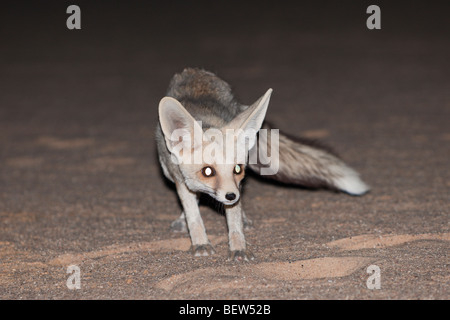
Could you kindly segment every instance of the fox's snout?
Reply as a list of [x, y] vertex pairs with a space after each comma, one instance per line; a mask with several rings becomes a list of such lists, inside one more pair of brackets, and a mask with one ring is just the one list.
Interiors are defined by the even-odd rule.
[[221, 200], [222, 203], [226, 205], [232, 205], [239, 201], [239, 193], [233, 192], [226, 192], [224, 196], [224, 200]]
[[225, 176], [218, 179], [217, 183], [215, 187], [214, 198], [218, 201], [225, 205], [233, 205], [240, 200], [240, 180], [236, 181], [236, 180], [230, 177]]
[[238, 202], [240, 198], [240, 195], [238, 190], [234, 190], [232, 191], [216, 191], [215, 198], [218, 201], [224, 204], [225, 205], [232, 205]]

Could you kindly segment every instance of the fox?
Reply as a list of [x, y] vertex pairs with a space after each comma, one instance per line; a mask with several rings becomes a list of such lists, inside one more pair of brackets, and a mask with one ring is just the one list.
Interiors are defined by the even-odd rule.
[[[293, 137], [273, 128], [265, 119], [271, 95], [273, 90], [269, 89], [257, 101], [250, 105], [242, 104], [236, 100], [229, 84], [210, 71], [199, 68], [187, 68], [172, 77], [165, 95], [159, 102], [158, 112], [159, 118], [155, 134], [158, 156], [163, 175], [174, 184], [182, 207], [181, 215], [169, 226], [173, 232], [188, 232], [191, 240], [190, 252], [195, 256], [208, 256], [216, 253], [209, 240], [199, 209], [199, 196], [205, 194], [221, 204], [224, 209], [228, 233], [229, 260], [246, 261], [254, 260], [255, 256], [248, 248], [243, 232], [254, 225], [243, 210], [241, 198], [242, 184], [247, 169], [265, 177], [279, 182], [313, 188], [326, 188], [356, 196], [366, 194], [370, 189], [357, 172], [349, 166], [330, 148], [311, 139]], [[212, 145], [221, 147], [227, 154], [228, 161], [223, 161], [223, 156], [219, 158], [219, 152], [210, 152], [208, 157], [202, 157], [198, 150], [205, 150]], [[206, 134], [211, 130], [226, 137], [226, 141], [213, 139]], [[275, 169], [263, 175], [263, 171], [273, 164]], [[198, 154], [197, 161], [185, 161]], [[276, 154], [271, 163], [266, 161]], [[263, 136], [263, 129], [270, 133]], [[184, 134], [174, 135], [176, 131]], [[235, 154], [229, 150], [240, 151]], [[246, 138], [240, 139], [243, 134]]]

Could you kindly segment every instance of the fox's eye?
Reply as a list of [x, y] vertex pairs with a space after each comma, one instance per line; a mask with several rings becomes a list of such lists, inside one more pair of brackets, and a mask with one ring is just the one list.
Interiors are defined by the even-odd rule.
[[211, 167], [207, 166], [202, 169], [202, 174], [206, 177], [211, 177], [215, 175], [215, 170]]
[[237, 164], [234, 168], [234, 173], [236, 174], [240, 174], [242, 172], [242, 168], [241, 165]]

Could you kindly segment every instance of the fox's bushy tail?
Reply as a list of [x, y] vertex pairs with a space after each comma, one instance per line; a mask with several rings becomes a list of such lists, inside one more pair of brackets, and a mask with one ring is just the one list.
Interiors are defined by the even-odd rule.
[[[294, 138], [280, 132], [278, 142], [279, 158], [279, 164], [277, 173], [272, 175], [265, 175], [265, 177], [285, 183], [302, 185], [303, 186], [317, 188], [324, 187], [343, 191], [351, 195], [361, 195], [369, 191], [370, 187], [362, 181], [358, 173], [347, 165], [330, 149], [312, 140], [301, 138]], [[258, 148], [266, 148], [266, 150], [261, 150], [263, 154], [270, 154], [270, 150], [274, 150], [269, 130], [267, 136], [259, 134], [258, 139], [257, 147], [250, 150], [250, 159], [253, 155], [256, 158], [255, 152], [261, 153]], [[262, 161], [258, 156], [258, 162], [255, 164], [248, 163], [248, 167], [255, 172], [261, 175], [261, 169], [271, 166], [266, 161]], [[265, 122], [263, 129], [270, 129], [270, 125]]]

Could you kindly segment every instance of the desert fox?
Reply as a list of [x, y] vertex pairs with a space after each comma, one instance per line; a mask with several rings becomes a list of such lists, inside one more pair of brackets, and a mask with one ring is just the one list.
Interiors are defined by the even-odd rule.
[[[214, 250], [208, 239], [198, 206], [198, 194], [205, 193], [224, 205], [228, 229], [230, 260], [250, 260], [254, 257], [247, 247], [244, 235], [244, 228], [252, 224], [243, 211], [240, 199], [240, 186], [246, 167], [260, 174], [266, 169], [266, 177], [283, 182], [297, 184], [310, 187], [325, 187], [343, 191], [352, 195], [362, 195], [370, 189], [359, 177], [358, 173], [349, 167], [330, 150], [307, 139], [291, 138], [263, 123], [272, 91], [271, 88], [251, 106], [244, 105], [236, 101], [228, 84], [211, 72], [193, 68], [188, 68], [172, 78], [166, 96], [159, 102], [159, 121], [156, 132], [156, 136], [159, 159], [164, 175], [175, 184], [183, 209], [180, 217], [172, 223], [171, 228], [175, 231], [188, 231], [192, 242], [191, 251], [196, 256], [204, 256], [213, 254]], [[226, 154], [226, 159], [220, 154], [222, 149]], [[221, 134], [225, 139], [217, 139]], [[269, 133], [263, 135], [263, 129]], [[272, 171], [268, 169], [273, 165]]]

